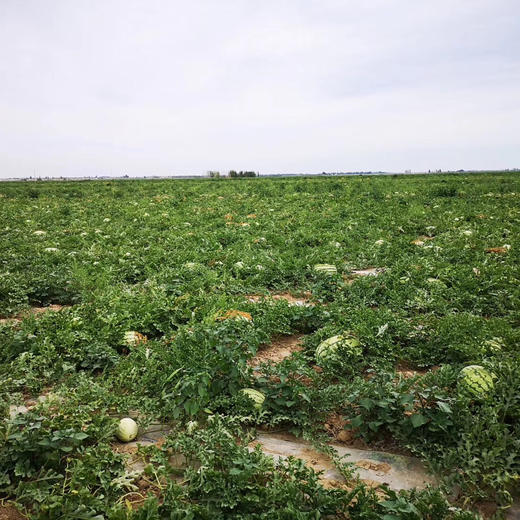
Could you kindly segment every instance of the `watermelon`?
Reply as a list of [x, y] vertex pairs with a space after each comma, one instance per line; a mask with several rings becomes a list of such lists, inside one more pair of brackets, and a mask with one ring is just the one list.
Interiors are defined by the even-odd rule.
[[337, 274], [337, 269], [335, 265], [329, 264], [318, 264], [314, 265], [314, 271], [318, 273], [329, 275], [332, 275]]
[[500, 352], [505, 346], [503, 339], [499, 337], [495, 337], [491, 339], [484, 342], [485, 350], [486, 351], [495, 352]]
[[136, 331], [127, 331], [124, 335], [124, 344], [129, 347], [134, 347], [147, 341], [147, 337], [144, 335]]
[[479, 398], [486, 396], [494, 387], [493, 375], [483, 367], [478, 365], [471, 365], [462, 369], [459, 375], [458, 382], [458, 388], [460, 393], [468, 397]]
[[251, 388], [246, 388], [239, 391], [244, 395], [254, 402], [254, 409], [261, 410], [263, 404], [265, 400], [265, 395], [259, 391]]
[[136, 423], [133, 419], [127, 417], [120, 420], [116, 433], [116, 437], [123, 442], [128, 442], [134, 440], [137, 436], [138, 431], [138, 427]]
[[187, 422], [187, 426], [186, 430], [188, 434], [192, 434], [198, 427], [199, 426], [197, 421], [192, 421], [194, 420]]
[[[362, 356], [362, 350], [360, 341], [351, 334], [349, 332], [334, 336], [320, 343], [315, 353], [316, 362], [320, 365], [341, 360], [344, 356], [353, 359], [358, 358]], [[343, 354], [339, 351], [343, 349]]]

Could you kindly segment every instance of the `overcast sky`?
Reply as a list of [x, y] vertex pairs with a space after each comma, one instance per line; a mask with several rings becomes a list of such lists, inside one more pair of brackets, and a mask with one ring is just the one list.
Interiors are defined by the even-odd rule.
[[475, 169], [520, 167], [520, 0], [249, 0], [189, 1], [161, 0], [0, 0], [0, 177], [104, 175], [201, 174], [210, 169], [253, 169], [262, 173], [373, 170]]

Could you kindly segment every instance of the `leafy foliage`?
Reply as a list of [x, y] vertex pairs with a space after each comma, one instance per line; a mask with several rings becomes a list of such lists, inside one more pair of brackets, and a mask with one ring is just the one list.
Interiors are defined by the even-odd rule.
[[[21, 505], [35, 518], [279, 518], [470, 519], [474, 514], [456, 508], [489, 499], [506, 508], [520, 476], [519, 240], [520, 180], [513, 174], [486, 173], [451, 176], [261, 179], [226, 180], [0, 184], [0, 493]], [[323, 426], [331, 414], [341, 417], [353, 435], [376, 447], [390, 441], [419, 455], [442, 479], [440, 488], [398, 494], [353, 483], [350, 489], [324, 489], [315, 473], [296, 460], [275, 462], [246, 447], [247, 432], [254, 427], [286, 429], [323, 445], [328, 438]], [[146, 474], [155, 491], [134, 512], [127, 501], [138, 480], [125, 469], [125, 457], [112, 449], [117, 419], [131, 413], [141, 426], [160, 419], [175, 429], [160, 447], [146, 449]], [[362, 356], [338, 358], [330, 367], [316, 367], [315, 350], [323, 340], [347, 331], [360, 340]], [[492, 393], [478, 402], [457, 392], [458, 371], [468, 364], [482, 365], [496, 376]], [[251, 359], [277, 335], [304, 334], [303, 350], [276, 364], [252, 365]], [[267, 396], [261, 410], [255, 410], [239, 390], [253, 387]], [[149, 341], [127, 346], [123, 334], [131, 330], [147, 336]], [[313, 270], [315, 264], [334, 264], [338, 273], [326, 276]], [[272, 296], [289, 292], [308, 301], [298, 305]], [[171, 464], [172, 451], [182, 455], [189, 463], [180, 469]], [[28, 405], [31, 411], [9, 418], [9, 406]], [[458, 502], [449, 504], [443, 489], [460, 489]], [[360, 276], [355, 269], [381, 268], [372, 276]], [[46, 313], [39, 308], [55, 304], [66, 307]], [[51, 397], [34, 405], [27, 404], [42, 393]]]

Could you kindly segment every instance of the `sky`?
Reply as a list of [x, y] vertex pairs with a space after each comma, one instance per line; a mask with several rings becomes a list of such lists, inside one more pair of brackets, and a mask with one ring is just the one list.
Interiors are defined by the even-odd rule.
[[520, 2], [516, 0], [235, 0], [73, 0], [0, 0], [0, 177], [111, 175], [160, 175], [203, 174], [209, 170], [255, 170], [262, 174], [352, 171], [520, 168]]

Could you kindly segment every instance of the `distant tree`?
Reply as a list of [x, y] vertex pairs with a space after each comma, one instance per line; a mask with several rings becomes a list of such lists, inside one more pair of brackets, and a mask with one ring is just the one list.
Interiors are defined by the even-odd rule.
[[232, 178], [245, 178], [254, 177], [258, 176], [258, 173], [253, 171], [240, 171], [230, 170], [229, 173], [229, 177]]
[[207, 174], [208, 177], [217, 179], [220, 178], [220, 172], [218, 171], [208, 171]]

